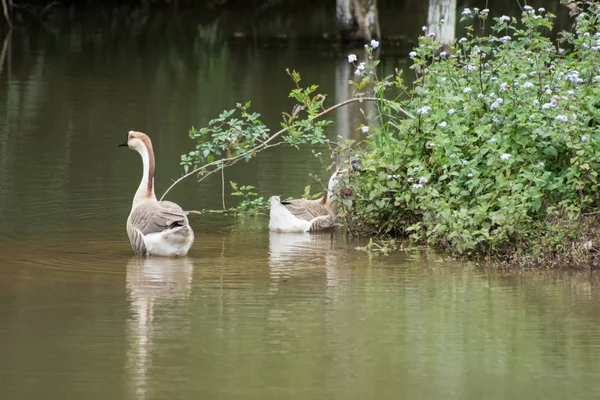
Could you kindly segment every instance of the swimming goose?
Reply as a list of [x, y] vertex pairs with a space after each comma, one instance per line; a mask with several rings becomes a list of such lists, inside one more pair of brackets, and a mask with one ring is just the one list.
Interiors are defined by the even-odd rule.
[[273, 196], [270, 200], [270, 222], [269, 227], [271, 231], [280, 232], [311, 232], [324, 231], [339, 226], [335, 219], [337, 215], [337, 210], [336, 199], [332, 192], [339, 179], [338, 174], [348, 172], [337, 169], [330, 178], [328, 184], [328, 189], [321, 199], [313, 200], [301, 199], [285, 201], [281, 201], [280, 196]]
[[187, 216], [189, 212], [184, 210], [178, 205], [169, 201], [158, 201], [155, 196], [154, 185], [155, 160], [151, 140], [147, 135], [141, 132], [129, 131], [128, 138], [118, 146], [125, 146], [137, 151], [143, 159], [143, 174], [141, 182], [134, 196], [132, 208], [127, 221], [127, 231], [133, 251], [136, 255], [177, 256], [183, 256], [187, 254], [194, 240], [194, 233], [189, 224]]

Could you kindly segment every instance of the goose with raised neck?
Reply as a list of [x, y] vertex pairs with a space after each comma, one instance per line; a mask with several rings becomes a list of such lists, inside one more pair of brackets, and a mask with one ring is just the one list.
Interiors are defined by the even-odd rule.
[[155, 194], [154, 185], [155, 162], [153, 146], [149, 137], [141, 132], [129, 131], [127, 139], [118, 146], [126, 146], [138, 152], [142, 158], [143, 168], [142, 179], [134, 196], [130, 213], [127, 222], [127, 231], [133, 251], [137, 255], [146, 256], [150, 255], [163, 256], [186, 256], [194, 240], [194, 234], [187, 217], [189, 212], [183, 210], [178, 204], [168, 201], [158, 201]]

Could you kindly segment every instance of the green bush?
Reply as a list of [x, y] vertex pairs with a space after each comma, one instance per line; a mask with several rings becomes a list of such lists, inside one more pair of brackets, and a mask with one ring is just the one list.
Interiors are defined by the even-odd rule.
[[[554, 42], [547, 37], [552, 28], [552, 14], [526, 6], [521, 17], [489, 18], [489, 10], [465, 9], [460, 20], [466, 23], [466, 37], [459, 39], [452, 51], [442, 52], [434, 34], [425, 32], [411, 55], [416, 79], [413, 89], [407, 91], [398, 75], [377, 81], [366, 66], [357, 69], [356, 74], [364, 77], [356, 87], [361, 90], [372, 87], [380, 99], [378, 125], [369, 127], [368, 145], [362, 156], [366, 172], [358, 178], [353, 195], [344, 201], [356, 229], [369, 234], [405, 234], [416, 241], [448, 249], [458, 253], [503, 253], [524, 246], [534, 246], [538, 238], [557, 233], [546, 228], [558, 218], [572, 221], [597, 208], [600, 158], [598, 122], [600, 117], [600, 7], [595, 2], [576, 18], [572, 32], [562, 32]], [[407, 95], [396, 101], [383, 100], [387, 90], [394, 86], [406, 91]], [[415, 118], [407, 120], [399, 111], [400, 107], [414, 114]]]

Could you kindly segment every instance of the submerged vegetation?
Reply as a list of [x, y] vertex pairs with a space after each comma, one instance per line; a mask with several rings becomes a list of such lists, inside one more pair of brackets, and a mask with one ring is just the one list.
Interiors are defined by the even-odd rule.
[[[554, 15], [541, 8], [524, 7], [521, 17], [503, 16], [491, 19], [488, 9], [466, 9], [461, 13], [466, 33], [452, 48], [441, 49], [435, 33], [424, 28], [417, 47], [410, 54], [415, 80], [409, 91], [400, 72], [380, 79], [377, 75], [378, 62], [372, 55], [380, 42], [374, 41], [365, 46], [366, 59], [361, 63], [353, 53], [347, 59], [355, 68], [355, 97], [328, 109], [324, 108], [325, 95], [316, 94], [317, 86], [301, 88], [299, 73], [289, 72], [296, 85], [290, 96], [299, 101], [292, 113], [283, 115], [283, 129], [273, 135], [248, 109], [249, 105], [239, 106], [240, 116], [228, 111], [201, 130], [191, 130], [191, 137], [197, 141], [197, 149], [181, 158], [187, 174], [210, 174], [243, 159], [247, 161], [263, 150], [284, 143], [294, 146], [325, 142], [324, 128], [329, 122], [318, 119], [332, 110], [355, 101], [375, 101], [377, 110], [361, 128], [368, 136], [365, 143], [337, 143], [337, 152], [359, 154], [365, 172], [342, 184], [353, 187], [342, 200], [341, 209], [351, 233], [369, 237], [405, 236], [415, 243], [441, 248], [457, 255], [482, 256], [518, 264], [537, 265], [556, 263], [583, 265], [595, 264], [599, 239], [597, 218], [600, 157], [598, 124], [600, 116], [600, 4], [587, 2], [585, 11], [576, 16], [573, 31], [562, 31], [556, 41], [549, 40]], [[244, 194], [246, 204], [241, 208], [252, 208], [252, 201]]]

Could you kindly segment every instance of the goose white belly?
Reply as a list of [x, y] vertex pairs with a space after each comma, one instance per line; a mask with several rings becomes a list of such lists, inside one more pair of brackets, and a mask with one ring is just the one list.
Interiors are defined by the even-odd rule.
[[143, 238], [145, 246], [149, 255], [170, 257], [175, 256], [186, 256], [194, 241], [194, 233], [190, 226], [183, 226], [174, 229], [170, 229], [159, 232], [146, 234]]
[[297, 218], [280, 202], [280, 198], [277, 196], [273, 196], [270, 201], [270, 217], [269, 230], [276, 232], [283, 232], [288, 233], [309, 232], [311, 226], [311, 222]]

